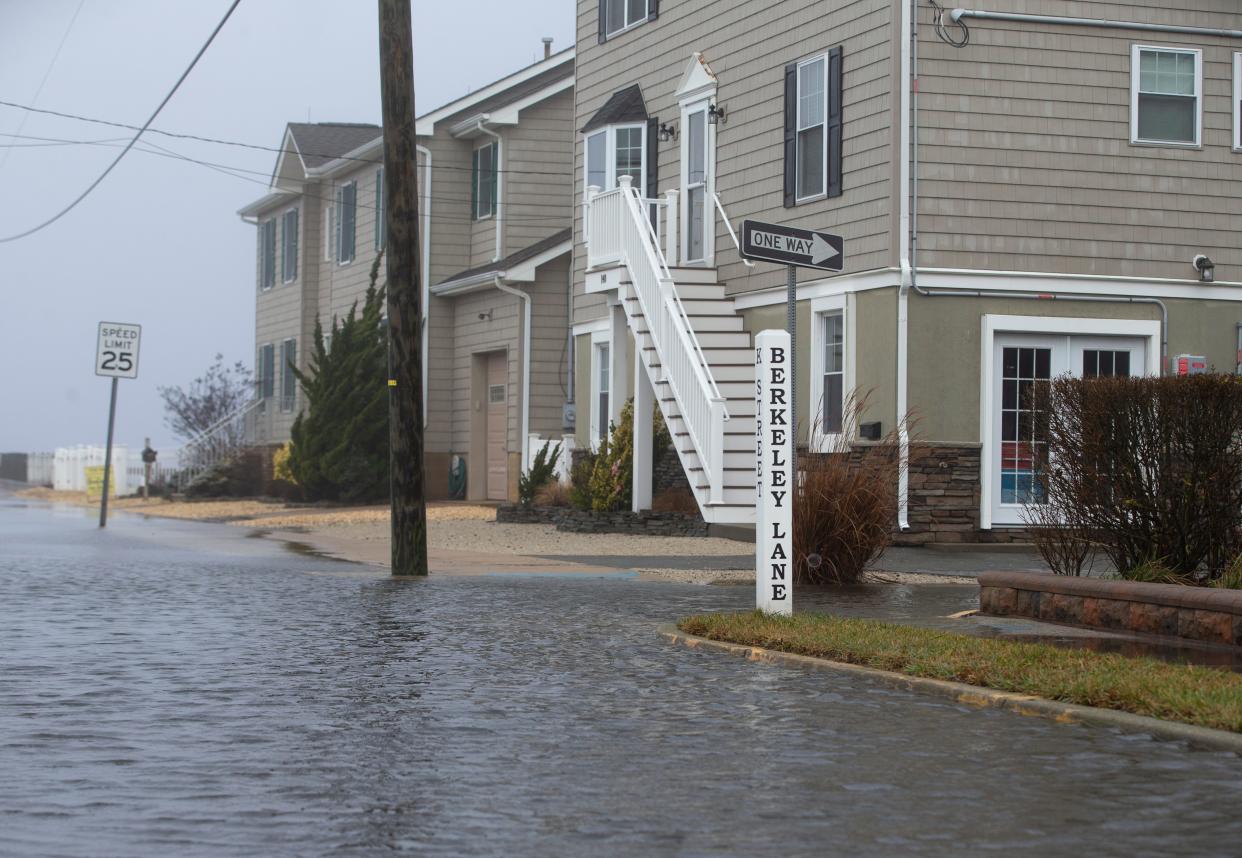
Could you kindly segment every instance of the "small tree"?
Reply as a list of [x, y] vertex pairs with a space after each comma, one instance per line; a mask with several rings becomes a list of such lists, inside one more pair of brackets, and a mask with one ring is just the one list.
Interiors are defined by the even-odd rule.
[[203, 375], [196, 378], [185, 388], [179, 386], [157, 387], [158, 392], [164, 402], [166, 412], [165, 423], [179, 438], [192, 439], [243, 407], [252, 395], [252, 374], [240, 360], [229, 367], [224, 364], [222, 354], [216, 353], [214, 362]]
[[387, 338], [381, 322], [385, 305], [383, 288], [375, 285], [378, 272], [378, 256], [360, 315], [356, 301], [344, 319], [333, 323], [330, 352], [326, 347], [321, 324], [315, 323], [314, 350], [307, 374], [294, 370], [306, 398], [306, 408], [293, 423], [288, 468], [309, 499], [354, 502], [376, 501], [388, 496]]

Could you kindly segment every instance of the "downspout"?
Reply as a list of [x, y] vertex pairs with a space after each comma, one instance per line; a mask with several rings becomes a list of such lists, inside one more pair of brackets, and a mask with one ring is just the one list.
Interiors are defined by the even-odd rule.
[[909, 36], [901, 41], [901, 76], [908, 84], [902, 88], [899, 173], [899, 236], [900, 282], [898, 291], [896, 375], [896, 413], [899, 446], [898, 495], [897, 525], [901, 531], [909, 530], [909, 436], [907, 416], [908, 408], [908, 292], [914, 281], [913, 251], [914, 233], [911, 227], [911, 154], [912, 149], [911, 102], [917, 91], [917, 70], [911, 59], [917, 49], [917, 0], [910, 0], [908, 5], [903, 4], [901, 27]]
[[529, 467], [530, 364], [531, 346], [531, 299], [528, 293], [504, 284], [501, 275], [497, 274], [494, 278], [494, 286], [502, 292], [515, 296], [523, 301], [522, 358], [523, 362], [522, 373], [521, 460], [520, 473], [525, 473]]
[[496, 207], [495, 224], [495, 252], [492, 262], [499, 262], [502, 257], [502, 209], [501, 200], [503, 189], [503, 173], [501, 168], [503, 148], [501, 136], [485, 127], [486, 119], [480, 119], [475, 122], [478, 131], [493, 138], [496, 146], [496, 199], [493, 201]]
[[429, 424], [430, 409], [428, 405], [429, 387], [429, 358], [428, 321], [430, 310], [430, 253], [432, 164], [432, 155], [429, 149], [421, 145], [416, 145], [416, 151], [424, 156], [425, 172], [426, 180], [423, 184], [423, 198], [419, 213], [424, 222], [418, 226], [422, 240], [422, 305], [421, 333], [423, 378], [424, 430]]

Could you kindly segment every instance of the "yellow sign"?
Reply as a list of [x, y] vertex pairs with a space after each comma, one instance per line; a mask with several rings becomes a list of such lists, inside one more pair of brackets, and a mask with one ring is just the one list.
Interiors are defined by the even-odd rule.
[[[84, 470], [86, 481], [87, 500], [102, 500], [102, 495], [104, 471], [104, 466], [86, 466]], [[109, 493], [110, 498], [117, 498], [117, 486], [114, 472], [110, 478]]]

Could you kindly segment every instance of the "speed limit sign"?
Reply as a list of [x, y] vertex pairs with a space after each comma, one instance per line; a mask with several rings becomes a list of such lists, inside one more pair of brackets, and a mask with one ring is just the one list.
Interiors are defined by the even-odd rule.
[[98, 329], [96, 374], [102, 376], [133, 379], [137, 377], [141, 326], [132, 324], [101, 322]]

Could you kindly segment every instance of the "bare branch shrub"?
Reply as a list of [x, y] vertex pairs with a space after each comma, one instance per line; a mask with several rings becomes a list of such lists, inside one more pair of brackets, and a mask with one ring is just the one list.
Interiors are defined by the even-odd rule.
[[817, 421], [811, 430], [812, 449], [823, 449], [825, 439], [830, 437], [826, 452], [799, 455], [799, 470], [793, 503], [794, 584], [849, 584], [857, 582], [868, 564], [879, 558], [891, 541], [891, 531], [896, 517], [899, 464], [898, 435], [896, 429], [879, 442], [861, 444], [856, 440], [859, 415], [866, 409], [867, 398], [850, 395], [844, 403], [841, 432], [827, 437]]
[[1047, 460], [1040, 468], [1040, 481], [1054, 520], [1095, 542], [1121, 574], [1157, 563], [1182, 579], [1206, 584], [1221, 576], [1242, 547], [1242, 383], [1231, 375], [1208, 374], [1186, 377], [1059, 378], [1036, 389], [1036, 408], [1047, 443]]

